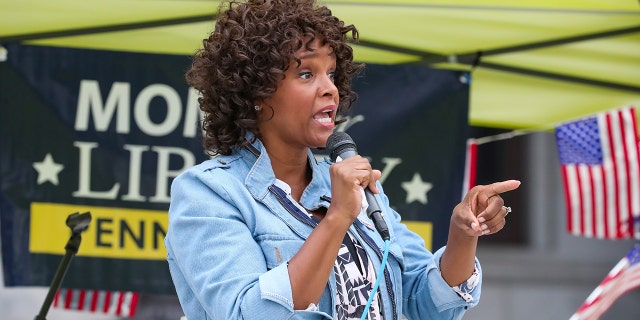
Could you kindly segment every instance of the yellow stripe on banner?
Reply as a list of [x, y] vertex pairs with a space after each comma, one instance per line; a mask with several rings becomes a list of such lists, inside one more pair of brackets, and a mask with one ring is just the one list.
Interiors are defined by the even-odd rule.
[[103, 207], [47, 203], [31, 203], [31, 209], [30, 242], [29, 247], [30, 253], [65, 254], [64, 248], [71, 235], [71, 230], [66, 224], [67, 217], [74, 212], [82, 213], [90, 211], [92, 219], [87, 230], [82, 233], [82, 240], [77, 256], [126, 259], [159, 260], [166, 260], [166, 250], [163, 243], [164, 237], [168, 228], [168, 220], [166, 211]]
[[418, 234], [424, 239], [425, 243], [425, 247], [430, 251], [432, 251], [432, 240], [433, 235], [432, 233], [433, 225], [431, 222], [419, 221], [403, 221], [404, 224], [412, 231]]

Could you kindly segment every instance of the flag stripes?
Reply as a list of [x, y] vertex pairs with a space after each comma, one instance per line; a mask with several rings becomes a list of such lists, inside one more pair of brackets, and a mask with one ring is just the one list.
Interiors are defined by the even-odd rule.
[[461, 194], [461, 198], [463, 198], [469, 190], [475, 186], [477, 173], [476, 174], [477, 166], [477, 150], [478, 144], [475, 139], [468, 139], [466, 145], [466, 153], [464, 173], [463, 184], [463, 189]]
[[138, 293], [132, 292], [114, 291], [94, 290], [72, 289], [59, 289], [56, 293], [52, 304], [54, 308], [82, 311], [127, 317], [134, 317], [139, 297]]

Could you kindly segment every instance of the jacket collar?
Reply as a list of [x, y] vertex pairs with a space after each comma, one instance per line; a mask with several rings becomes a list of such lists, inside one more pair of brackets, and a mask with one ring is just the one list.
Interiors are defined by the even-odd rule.
[[[238, 150], [241, 156], [249, 162], [251, 167], [245, 179], [245, 186], [255, 199], [262, 201], [266, 197], [269, 192], [269, 187], [275, 183], [276, 178], [272, 168], [269, 156], [261, 141], [256, 138], [254, 142]], [[314, 210], [322, 206], [328, 207], [330, 199], [330, 181], [328, 177], [323, 171], [311, 150], [308, 150], [308, 159], [312, 172], [312, 180], [303, 193], [300, 200], [300, 204], [308, 210]], [[252, 136], [248, 136], [250, 142]]]

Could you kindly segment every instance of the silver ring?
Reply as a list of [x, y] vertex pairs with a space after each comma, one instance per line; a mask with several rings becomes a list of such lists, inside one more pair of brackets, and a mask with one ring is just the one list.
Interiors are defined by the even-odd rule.
[[512, 211], [511, 207], [505, 206], [502, 207], [505, 209], [506, 213], [505, 214], [505, 218], [511, 211], [512, 213]]

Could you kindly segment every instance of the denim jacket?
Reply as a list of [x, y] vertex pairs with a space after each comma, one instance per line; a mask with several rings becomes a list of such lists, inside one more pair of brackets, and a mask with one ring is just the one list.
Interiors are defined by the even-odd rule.
[[[298, 251], [314, 228], [291, 212], [283, 196], [273, 185], [276, 178], [271, 167], [270, 160], [260, 141], [256, 140], [252, 145], [234, 150], [231, 155], [214, 157], [183, 172], [172, 183], [168, 230], [165, 240], [169, 269], [183, 310], [188, 320], [213, 319], [335, 319], [334, 301], [336, 294], [335, 276], [332, 272], [319, 303], [304, 310], [294, 310], [287, 263]], [[468, 308], [476, 305], [480, 296], [480, 283], [470, 294], [472, 298], [463, 299], [443, 279], [438, 268], [443, 248], [432, 254], [425, 248], [423, 239], [400, 223], [400, 215], [390, 208], [388, 199], [381, 190], [377, 198], [390, 231], [390, 249], [384, 279], [379, 286], [385, 320], [401, 319], [403, 313], [410, 319], [460, 319]], [[309, 151], [309, 161], [312, 171], [312, 179], [299, 201], [308, 210], [329, 206], [331, 197], [330, 179], [328, 170], [331, 163], [327, 160], [319, 161]], [[384, 248], [384, 243], [365, 213], [361, 213], [349, 229], [365, 248], [378, 274]], [[481, 270], [477, 259], [476, 269]]]

